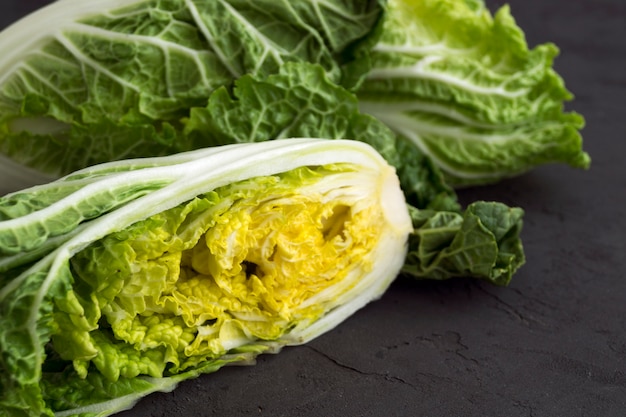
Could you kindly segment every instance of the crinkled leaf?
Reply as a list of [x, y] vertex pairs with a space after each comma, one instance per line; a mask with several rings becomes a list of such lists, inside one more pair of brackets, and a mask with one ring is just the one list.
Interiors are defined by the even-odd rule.
[[473, 277], [486, 280], [498, 285], [507, 285], [516, 271], [524, 264], [525, 258], [520, 237], [523, 212], [521, 208], [511, 208], [501, 203], [487, 202], [476, 202], [469, 205], [463, 213], [427, 210], [411, 210], [414, 229], [409, 241], [409, 251], [403, 272], [416, 278], [445, 279], [456, 277]]
[[[56, 176], [98, 163], [128, 158], [164, 155], [190, 149], [189, 144], [180, 134], [181, 121], [188, 116], [190, 108], [205, 105], [211, 92], [246, 74], [265, 76], [276, 72], [288, 61], [319, 63], [333, 80], [340, 82], [342, 65], [353, 61], [352, 46], [368, 35], [382, 16], [382, 8], [378, 1], [328, 1], [248, 0], [210, 1], [190, 0], [106, 1], [77, 3], [72, 0], [60, 0], [18, 22], [0, 34], [0, 132], [0, 152], [18, 162]], [[355, 63], [352, 68], [356, 72], [365, 72]]]
[[482, 1], [432, 0], [417, 1], [393, 0], [388, 3], [388, 13], [378, 42], [371, 51], [372, 68], [357, 92], [362, 110], [376, 116], [431, 158], [441, 169], [451, 185], [462, 185], [484, 183], [519, 174], [541, 164], [559, 162], [580, 168], [589, 167], [589, 156], [581, 149], [582, 141], [579, 131], [585, 124], [581, 115], [564, 111], [563, 104], [573, 97], [551, 65], [559, 50], [552, 44], [545, 44], [529, 49], [522, 31], [516, 24], [507, 6], [502, 7], [493, 17]]

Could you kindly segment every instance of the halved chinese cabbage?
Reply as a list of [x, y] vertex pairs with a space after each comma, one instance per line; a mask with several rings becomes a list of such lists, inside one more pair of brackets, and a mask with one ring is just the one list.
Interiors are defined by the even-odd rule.
[[110, 163], [83, 170], [51, 183], [0, 198], [0, 351], [0, 408], [12, 415], [106, 415], [128, 407], [148, 392], [171, 389], [178, 381], [217, 369], [226, 363], [248, 361], [260, 353], [305, 342], [330, 329], [371, 300], [378, 298], [397, 275], [405, 260], [412, 223], [395, 171], [370, 145], [348, 140], [291, 139], [211, 148], [167, 157]]

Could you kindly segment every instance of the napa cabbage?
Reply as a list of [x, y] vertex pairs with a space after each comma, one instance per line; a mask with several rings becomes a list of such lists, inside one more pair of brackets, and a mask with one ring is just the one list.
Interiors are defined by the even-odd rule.
[[248, 362], [260, 353], [305, 342], [329, 330], [370, 301], [379, 297], [396, 277], [405, 261], [412, 222], [395, 171], [371, 146], [355, 141], [305, 139], [292, 139], [250, 144], [231, 145], [165, 157], [105, 164], [74, 173], [55, 182], [14, 193], [0, 199], [0, 324], [0, 408], [11, 415], [106, 415], [127, 407], [149, 391], [171, 389], [177, 382], [232, 362]]
[[[318, 65], [332, 82], [356, 93], [361, 111], [375, 116], [398, 134], [439, 169], [450, 187], [493, 182], [525, 172], [538, 165], [557, 162], [587, 169], [591, 158], [582, 149], [583, 116], [564, 110], [564, 104], [573, 97], [552, 65], [559, 49], [549, 42], [530, 49], [506, 5], [492, 16], [482, 0], [359, 1], [143, 0], [100, 0], [78, 3], [72, 0], [58, 0], [0, 32], [0, 173], [11, 179], [12, 189], [43, 182], [96, 163], [139, 157], [166, 155], [218, 144], [213, 136], [188, 134], [190, 121], [218, 89], [231, 89], [238, 79], [248, 76], [263, 79], [279, 73], [292, 62]], [[317, 107], [316, 101], [301, 102], [299, 90], [294, 90], [277, 114], [265, 112], [261, 130], [271, 125], [269, 119], [287, 119], [294, 110]], [[328, 96], [315, 96], [315, 100], [327, 101]], [[255, 98], [263, 105], [268, 96]], [[303, 136], [326, 137], [315, 133]]]

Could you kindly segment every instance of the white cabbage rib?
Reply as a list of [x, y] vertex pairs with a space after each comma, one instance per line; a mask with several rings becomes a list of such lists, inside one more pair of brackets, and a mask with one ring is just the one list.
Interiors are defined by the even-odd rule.
[[[95, 15], [102, 14], [105, 9], [113, 10], [117, 8], [125, 7], [133, 3], [123, 0], [93, 0], [87, 1], [65, 0], [58, 0], [37, 10], [3, 30], [3, 40], [0, 44], [0, 54], [3, 58], [0, 62], [0, 84], [4, 83], [6, 78], [14, 74], [15, 66], [20, 64], [23, 60], [23, 56], [31, 51], [40, 51], [40, 47], [52, 37], [60, 36], [60, 31], [78, 20]], [[24, 27], [42, 29], [30, 31], [29, 36], [24, 36]]]

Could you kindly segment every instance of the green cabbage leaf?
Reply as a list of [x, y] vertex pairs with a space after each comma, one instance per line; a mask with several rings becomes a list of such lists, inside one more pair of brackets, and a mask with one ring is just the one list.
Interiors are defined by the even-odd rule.
[[[16, 164], [28, 166], [48, 175], [48, 180], [97, 163], [137, 157], [166, 155], [191, 150], [189, 142], [180, 134], [190, 109], [197, 106], [204, 107], [211, 92], [246, 74], [265, 76], [275, 73], [287, 62], [305, 62], [319, 64], [333, 81], [341, 83], [343, 65], [351, 61], [351, 78], [368, 69], [355, 63], [352, 47], [369, 34], [382, 16], [382, 6], [376, 1], [206, 0], [92, 0], [78, 4], [75, 0], [58, 0], [17, 22], [0, 33], [0, 152], [3, 156], [0, 172], [10, 176]], [[28, 185], [43, 181], [29, 172], [21, 178]]]
[[492, 16], [482, 0], [390, 0], [380, 34], [368, 48], [372, 67], [357, 92], [362, 112], [374, 115], [430, 158], [441, 169], [449, 185], [458, 186], [489, 183], [519, 174], [545, 163], [565, 163], [577, 168], [588, 168], [591, 159], [582, 149], [581, 130], [585, 122], [580, 114], [564, 111], [564, 103], [573, 97], [553, 68], [553, 61], [559, 51], [554, 44], [548, 43], [529, 49], [523, 32], [516, 24], [507, 5]]
[[456, 277], [473, 277], [486, 280], [497, 285], [508, 285], [515, 272], [526, 260], [520, 237], [522, 225], [523, 210], [517, 207], [509, 207], [501, 203], [478, 201], [471, 204], [462, 212], [410, 209], [414, 230], [409, 239], [409, 252], [402, 271], [411, 277], [443, 280]]

